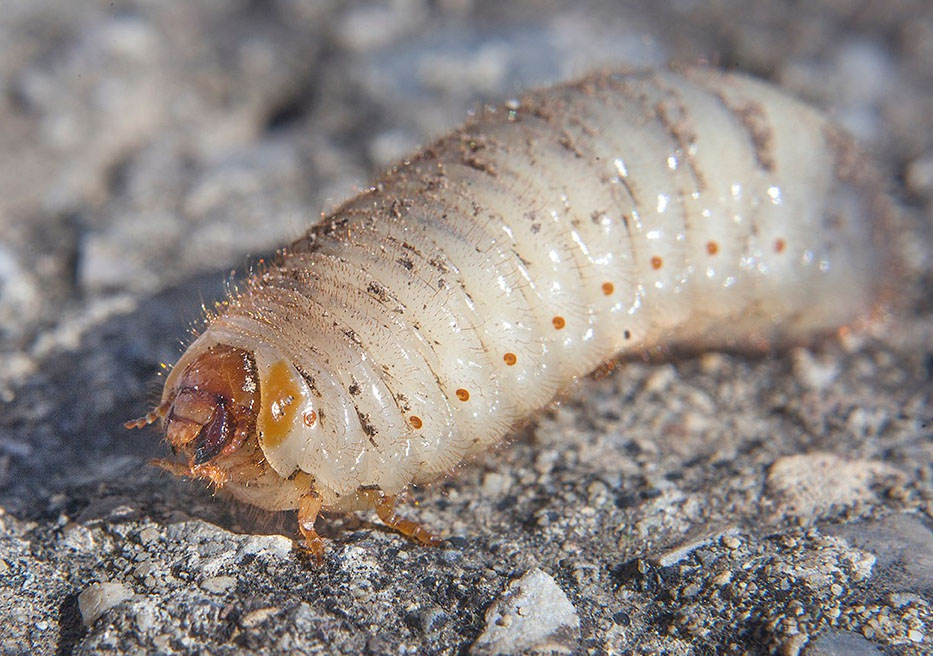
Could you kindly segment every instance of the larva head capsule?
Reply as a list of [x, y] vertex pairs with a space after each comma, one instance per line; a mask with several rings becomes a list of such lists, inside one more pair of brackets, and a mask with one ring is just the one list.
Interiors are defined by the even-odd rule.
[[144, 417], [126, 424], [127, 428], [137, 428], [160, 420], [165, 437], [180, 462], [158, 461], [154, 463], [176, 474], [207, 479], [247, 502], [271, 509], [294, 508], [301, 493], [308, 492], [311, 484], [308, 475], [294, 475], [297, 467], [295, 454], [320, 432], [319, 413], [315, 410], [307, 384], [294, 366], [268, 347], [254, 347], [241, 337], [228, 336], [233, 344], [218, 341], [209, 331], [189, 347], [166, 381], [160, 406]]
[[163, 428], [166, 438], [174, 451], [185, 456], [191, 469], [209, 462], [218, 456], [231, 454], [243, 444], [255, 430], [260, 398], [254, 358], [249, 352], [225, 345], [215, 345], [203, 351], [186, 364], [178, 376], [169, 378], [163, 398], [164, 415]]

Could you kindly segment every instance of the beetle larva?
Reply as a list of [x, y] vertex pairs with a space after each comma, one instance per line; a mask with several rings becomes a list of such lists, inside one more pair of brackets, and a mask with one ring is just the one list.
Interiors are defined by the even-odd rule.
[[183, 475], [207, 479], [242, 500], [269, 510], [298, 508], [300, 529], [313, 552], [323, 551], [313, 525], [319, 511], [375, 508], [384, 522], [423, 543], [435, 541], [426, 530], [393, 514], [392, 499], [410, 484], [431, 481], [502, 438], [516, 423], [547, 404], [562, 388], [617, 355], [665, 344], [728, 346], [792, 340], [851, 321], [875, 303], [886, 258], [876, 241], [881, 216], [866, 166], [847, 136], [817, 112], [759, 80], [702, 69], [597, 74], [480, 111], [472, 120], [396, 167], [368, 191], [347, 202], [243, 284], [181, 358], [166, 381], [160, 406], [130, 427], [161, 420], [167, 440], [184, 461], [163, 466]]

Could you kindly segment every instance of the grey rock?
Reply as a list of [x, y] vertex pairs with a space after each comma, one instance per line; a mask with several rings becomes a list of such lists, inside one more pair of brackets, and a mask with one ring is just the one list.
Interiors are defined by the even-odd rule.
[[851, 631], [830, 630], [825, 633], [815, 640], [809, 643], [803, 652], [804, 656], [881, 656], [882, 652], [876, 645], [859, 634]]
[[509, 655], [533, 652], [538, 653], [571, 653], [575, 646], [580, 623], [574, 606], [550, 575], [536, 568], [510, 583], [504, 593], [486, 612], [484, 631], [472, 646], [470, 653], [479, 656]]
[[933, 531], [917, 515], [898, 513], [876, 521], [858, 522], [830, 529], [831, 533], [845, 538], [852, 546], [871, 552], [878, 560], [877, 567], [885, 571], [888, 583], [903, 591], [922, 591], [933, 594]]

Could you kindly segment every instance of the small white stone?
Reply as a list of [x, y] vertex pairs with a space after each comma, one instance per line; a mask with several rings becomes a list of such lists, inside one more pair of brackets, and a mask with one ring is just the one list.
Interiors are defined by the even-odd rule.
[[711, 579], [711, 583], [719, 587], [726, 585], [731, 582], [732, 574], [730, 570], [724, 570], [715, 576]]
[[85, 526], [78, 524], [67, 524], [63, 531], [63, 545], [80, 552], [87, 552], [92, 550], [96, 545], [96, 541], [92, 532]]
[[794, 373], [798, 382], [806, 388], [818, 391], [823, 390], [830, 386], [839, 375], [839, 364], [827, 359], [821, 360], [816, 359], [811, 352], [803, 348], [798, 348], [793, 350], [791, 355]]
[[905, 180], [907, 187], [914, 193], [918, 195], [929, 196], [933, 196], [933, 152], [913, 161], [906, 167]]
[[110, 609], [133, 596], [133, 591], [121, 583], [107, 582], [93, 584], [84, 590], [78, 597], [78, 605], [85, 625], [90, 626], [101, 616]]
[[657, 393], [663, 391], [676, 379], [677, 375], [675, 368], [671, 365], [665, 365], [657, 368], [646, 380], [644, 388], [646, 392], [653, 392]]
[[497, 498], [505, 495], [508, 491], [512, 482], [511, 477], [495, 472], [487, 472], [483, 478], [482, 486], [484, 494], [490, 498]]
[[733, 535], [724, 535], [722, 538], [722, 545], [731, 550], [737, 549], [741, 545], [741, 541]]
[[200, 587], [204, 590], [216, 594], [223, 594], [235, 586], [237, 580], [233, 577], [227, 576], [216, 576], [205, 579], [201, 582]]
[[279, 559], [287, 559], [290, 555], [295, 544], [287, 537], [280, 535], [254, 535], [248, 537], [238, 549], [237, 558], [240, 559], [247, 555], [270, 555]]
[[156, 625], [157, 617], [157, 613], [153, 607], [147, 603], [143, 603], [136, 609], [135, 620], [136, 625], [141, 633], [146, 634], [150, 632]]
[[475, 655], [523, 653], [527, 651], [545, 651], [551, 653], [571, 653], [576, 643], [576, 634], [580, 624], [575, 608], [551, 576], [537, 568], [530, 571], [520, 578], [511, 582], [499, 600], [490, 607], [486, 614], [486, 628], [471, 648], [471, 654]]
[[273, 606], [271, 607], [265, 607], [254, 610], [245, 615], [241, 620], [241, 625], [245, 628], [252, 628], [262, 623], [279, 612], [279, 608]]
[[141, 530], [139, 534], [139, 540], [141, 544], [147, 545], [152, 542], [158, 539], [159, 535], [159, 531], [155, 528], [150, 526]]

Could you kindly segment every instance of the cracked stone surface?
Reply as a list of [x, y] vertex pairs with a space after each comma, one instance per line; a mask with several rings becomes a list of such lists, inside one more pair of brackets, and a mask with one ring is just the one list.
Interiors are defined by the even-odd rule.
[[[391, 654], [542, 653], [605, 654], [920, 654], [933, 652], [933, 264], [933, 69], [933, 12], [927, 0], [687, 3], [671, 0], [649, 3], [461, 0], [197, 2], [10, 0], [0, 13], [0, 505], [0, 654]], [[413, 490], [405, 511], [446, 538], [442, 549], [418, 548], [364, 513], [321, 522], [330, 547], [321, 566], [293, 546], [295, 515], [268, 515], [233, 503], [146, 464], [166, 452], [155, 432], [125, 432], [121, 422], [144, 413], [158, 394], [159, 362], [172, 362], [209, 305], [222, 295], [232, 269], [242, 273], [397, 159], [456, 124], [479, 103], [608, 64], [660, 65], [669, 60], [709, 62], [763, 76], [832, 113], [873, 152], [898, 211], [896, 240], [903, 242], [901, 285], [888, 313], [866, 331], [756, 358], [740, 353], [694, 353], [630, 359], [602, 377], [588, 379], [504, 446], [430, 486]], [[530, 616], [518, 615], [526, 599], [543, 600]]]

